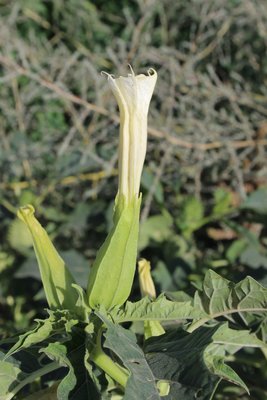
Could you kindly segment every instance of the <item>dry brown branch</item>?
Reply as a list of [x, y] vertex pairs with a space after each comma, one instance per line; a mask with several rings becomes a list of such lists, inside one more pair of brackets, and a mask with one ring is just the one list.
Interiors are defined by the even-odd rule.
[[[44, 87], [52, 91], [65, 100], [72, 102], [72, 103], [80, 105], [91, 111], [108, 117], [116, 123], [120, 122], [118, 116], [112, 114], [106, 109], [91, 103], [72, 93], [68, 92], [49, 80], [43, 78], [21, 66], [5, 56], [0, 55], [0, 63], [8, 69], [15, 70], [18, 74], [23, 75], [35, 81]], [[221, 141], [217, 141], [209, 143], [192, 143], [178, 138], [166, 132], [164, 132], [155, 128], [149, 127], [148, 132], [150, 135], [157, 138], [166, 140], [173, 145], [189, 149], [197, 149], [203, 151], [222, 148], [226, 145], [226, 142]], [[227, 145], [229, 145], [236, 149], [240, 149], [250, 147], [267, 146], [267, 139], [252, 140], [227, 141]]]
[[[66, 186], [74, 185], [86, 181], [97, 182], [101, 180], [112, 176], [116, 176], [118, 173], [117, 169], [113, 169], [109, 171], [105, 170], [96, 172], [80, 174], [76, 176], [69, 176], [65, 177], [57, 182], [54, 182], [52, 186], [53, 188], [57, 185]], [[8, 183], [0, 183], [0, 190], [10, 189], [15, 191], [20, 190], [26, 189], [26, 188], [39, 186], [41, 183], [34, 179], [33, 180], [23, 181]]]

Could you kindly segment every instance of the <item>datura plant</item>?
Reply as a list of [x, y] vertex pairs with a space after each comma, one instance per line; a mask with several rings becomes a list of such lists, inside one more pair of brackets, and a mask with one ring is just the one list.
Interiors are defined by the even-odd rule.
[[[107, 80], [118, 104], [120, 115], [119, 161], [119, 183], [114, 205], [113, 226], [97, 255], [89, 274], [88, 283], [84, 289], [78, 285], [71, 273], [71, 266], [67, 267], [52, 243], [47, 233], [35, 217], [35, 211], [32, 205], [21, 207], [17, 215], [27, 226], [32, 237], [33, 244], [48, 305], [47, 318], [36, 322], [32, 330], [1, 341], [0, 364], [0, 400], [19, 399], [70, 399], [80, 400], [110, 399], [141, 400], [154, 399], [207, 400], [215, 397], [218, 385], [223, 380], [239, 387], [244, 396], [250, 391], [246, 384], [226, 361], [238, 362], [238, 352], [248, 347], [258, 348], [264, 360], [267, 355], [266, 337], [267, 299], [267, 290], [249, 276], [235, 285], [210, 269], [193, 297], [183, 292], [170, 292], [157, 295], [151, 272], [150, 262], [144, 259], [138, 260], [138, 245], [139, 217], [141, 204], [140, 183], [147, 145], [147, 119], [149, 106], [158, 75], [154, 69], [149, 69], [146, 75], [135, 75], [132, 69], [127, 77], [115, 78], [107, 73]], [[128, 300], [132, 287], [136, 270], [139, 276], [140, 300], [133, 302]]]

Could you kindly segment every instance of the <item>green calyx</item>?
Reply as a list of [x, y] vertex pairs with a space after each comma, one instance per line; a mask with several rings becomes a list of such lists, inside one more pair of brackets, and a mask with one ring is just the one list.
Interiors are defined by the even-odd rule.
[[98, 252], [90, 274], [87, 291], [88, 298], [90, 307], [95, 308], [103, 305], [107, 310], [115, 306], [123, 304], [129, 296], [132, 287], [136, 266], [137, 249], [139, 228], [139, 220], [141, 201], [141, 197], [135, 198], [129, 203], [125, 203], [124, 199], [119, 196], [115, 200], [114, 219], [114, 224], [112, 229]]
[[33, 205], [28, 205], [20, 208], [17, 214], [20, 219], [26, 224], [31, 234], [34, 248], [37, 259], [44, 288], [48, 304], [51, 309], [68, 309], [72, 311], [77, 311], [76, 306], [78, 298], [78, 293], [72, 285], [75, 284], [75, 281], [65, 264], [63, 260], [58, 253], [46, 232], [35, 217], [34, 214], [35, 211]]

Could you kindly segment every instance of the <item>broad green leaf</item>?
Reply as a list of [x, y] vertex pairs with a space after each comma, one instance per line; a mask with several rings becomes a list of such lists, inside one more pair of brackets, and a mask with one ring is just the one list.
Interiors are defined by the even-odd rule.
[[19, 362], [16, 358], [8, 356], [8, 358], [2, 353], [0, 353], [0, 400], [10, 400], [25, 386], [29, 384], [39, 378], [59, 368], [57, 364], [52, 362], [47, 364], [43, 365], [39, 362], [39, 354], [34, 353], [34, 355], [29, 352], [26, 353], [22, 351], [20, 355]]
[[27, 332], [19, 336], [18, 341], [12, 347], [9, 351], [6, 356], [7, 357], [22, 349], [28, 348], [36, 344], [41, 343], [48, 339], [52, 341], [60, 335], [66, 339], [67, 334], [71, 333], [73, 327], [79, 323], [78, 319], [73, 319], [68, 311], [54, 311], [49, 310], [49, 318], [42, 320], [36, 320], [37, 325], [34, 329]]
[[141, 197], [135, 200], [127, 206], [120, 208], [120, 204], [116, 204], [114, 216], [114, 226], [99, 251], [90, 273], [87, 292], [89, 300], [89, 305], [93, 308], [103, 305], [107, 309], [117, 305], [122, 305], [127, 299], [130, 293], [134, 277], [136, 267], [137, 247], [139, 224], [139, 217], [141, 201]]
[[204, 215], [204, 211], [203, 204], [196, 197], [190, 196], [185, 201], [182, 208], [181, 215], [177, 218], [176, 223], [183, 233], [185, 237], [189, 237], [193, 232], [201, 227], [205, 222]]
[[121, 323], [129, 321], [144, 321], [146, 320], [161, 321], [178, 320], [193, 319], [207, 316], [204, 310], [201, 312], [198, 307], [194, 309], [190, 301], [184, 301], [178, 302], [167, 300], [163, 294], [158, 297], [154, 301], [147, 297], [134, 303], [128, 301], [123, 307], [117, 307], [111, 310], [110, 314], [113, 320], [117, 323]]
[[168, 380], [171, 384], [170, 391], [170, 398], [193, 399], [193, 398], [204, 399], [211, 399], [220, 379], [225, 379], [242, 387], [248, 391], [247, 387], [233, 369], [225, 363], [227, 354], [233, 354], [243, 347], [251, 347], [266, 348], [266, 344], [261, 341], [253, 334], [246, 330], [238, 331], [232, 329], [228, 327], [228, 322], [211, 327], [202, 327], [190, 334], [180, 329], [175, 331], [171, 331], [157, 338], [153, 338], [146, 341], [145, 346], [146, 357], [156, 377], [164, 380]]
[[235, 384], [245, 389], [249, 394], [249, 390], [243, 381], [233, 369], [229, 365], [225, 364], [225, 352], [223, 348], [212, 344], [207, 347], [207, 348], [204, 352], [204, 360], [206, 365], [213, 374], [219, 377]]
[[261, 267], [267, 268], [267, 252], [265, 247], [261, 243], [259, 239], [256, 234], [251, 231], [243, 226], [236, 223], [232, 221], [226, 221], [230, 228], [235, 230], [242, 238], [234, 242], [227, 251], [227, 255], [228, 259], [232, 262], [238, 257], [240, 257], [240, 262], [254, 269]]
[[161, 291], [165, 292], [169, 290], [175, 290], [175, 283], [173, 277], [171, 273], [167, 267], [166, 264], [161, 261], [158, 261], [154, 267], [152, 272], [153, 280], [158, 284], [161, 289]]
[[240, 256], [240, 262], [252, 268], [253, 269], [257, 269], [261, 267], [267, 269], [267, 254], [266, 249], [265, 249], [259, 245], [260, 246], [256, 246], [248, 244]]
[[227, 349], [228, 353], [233, 354], [240, 349], [244, 347], [263, 348], [267, 348], [267, 343], [265, 343], [261, 340], [253, 333], [248, 330], [237, 330], [229, 328], [228, 323], [224, 323], [218, 327], [212, 338], [213, 340], [213, 344], [216, 344], [218, 346], [222, 346]]
[[267, 195], [267, 187], [263, 187], [251, 193], [250, 195], [244, 202], [241, 206], [241, 208], [248, 209], [256, 212], [260, 214], [267, 215], [267, 201], [266, 203]]
[[194, 309], [198, 309], [209, 315], [198, 321], [195, 321], [189, 329], [190, 332], [210, 319], [213, 319], [218, 317], [235, 313], [242, 313], [246, 312], [255, 313], [259, 312], [263, 313], [267, 313], [267, 289], [261, 285], [251, 277], [247, 277], [239, 283], [235, 284], [217, 274], [214, 271], [210, 270], [206, 273], [203, 283], [202, 291], [195, 292], [194, 303]]
[[[20, 371], [17, 380], [12, 374], [11, 385], [12, 390], [9, 397], [5, 397], [1, 400], [7, 400], [11, 399], [26, 385], [48, 373], [63, 367], [67, 368], [66, 377], [59, 383], [57, 398], [61, 399], [78, 400], [93, 399], [98, 400], [100, 397], [91, 376], [89, 376], [84, 363], [85, 353], [85, 342], [84, 325], [80, 329], [76, 325], [74, 330], [69, 334], [71, 327], [71, 321], [69, 321], [69, 326], [63, 330], [60, 321], [54, 325], [49, 337], [39, 343], [37, 336], [40, 332], [36, 332], [36, 336], [33, 335], [31, 346], [22, 345], [17, 353], [13, 357], [5, 355], [5, 363], [17, 365], [16, 357], [21, 361]], [[0, 374], [3, 366], [0, 360]], [[41, 356], [40, 358], [40, 353], [44, 353], [48, 357]], [[49, 361], [48, 358], [53, 359], [53, 363]], [[30, 341], [31, 338], [24, 337]], [[28, 348], [23, 351], [24, 346]], [[2, 382], [0, 378], [0, 389]], [[47, 336], [43, 335], [42, 339]]]
[[138, 247], [140, 251], [149, 245], [150, 241], [161, 242], [167, 239], [171, 234], [171, 229], [173, 222], [172, 217], [166, 212], [159, 215], [155, 215], [146, 219], [145, 221], [141, 223], [140, 230], [139, 244]]
[[57, 342], [51, 343], [45, 348], [40, 351], [44, 353], [50, 358], [61, 366], [67, 367], [68, 371], [67, 375], [63, 378], [59, 385], [57, 389], [57, 400], [65, 400], [69, 398], [69, 394], [74, 388], [76, 384], [77, 380], [75, 374], [74, 369], [67, 355], [67, 349], [65, 345]]
[[212, 213], [214, 215], [218, 215], [218, 216], [228, 213], [231, 206], [232, 197], [231, 199], [231, 193], [221, 188], [217, 188], [214, 194], [214, 196], [215, 204], [213, 208]]
[[106, 339], [104, 345], [107, 348], [113, 351], [120, 359], [124, 365], [131, 373], [126, 385], [124, 400], [153, 400], [160, 400], [160, 396], [157, 387], [156, 380], [145, 358], [145, 356], [141, 348], [136, 344], [136, 336], [130, 331], [125, 329], [119, 325], [111, 323], [106, 317], [97, 312], [96, 314], [100, 317], [107, 326], [107, 330], [105, 334]]
[[240, 239], [238, 239], [233, 242], [229, 247], [227, 250], [226, 255], [227, 259], [231, 262], [229, 263], [234, 263], [237, 259], [242, 253], [245, 248], [247, 247], [248, 243], [246, 239], [244, 238]]
[[15, 359], [11, 358], [7, 361], [3, 360], [5, 356], [4, 353], [0, 352], [0, 400], [6, 400], [11, 399], [10, 395], [13, 389], [19, 381], [19, 377], [23, 374], [19, 366], [18, 362], [15, 361]]
[[213, 343], [207, 347], [204, 353], [204, 360], [210, 371], [220, 377], [236, 384], [244, 388], [248, 393], [249, 391], [245, 384], [232, 368], [225, 364], [225, 357], [227, 353], [232, 354], [236, 353], [240, 349], [244, 347], [255, 347], [263, 349], [267, 349], [267, 344], [257, 338], [255, 334], [251, 334], [248, 330], [235, 330], [228, 327], [228, 322], [219, 327], [212, 337]]
[[50, 240], [46, 232], [34, 216], [34, 208], [29, 205], [20, 208], [18, 212], [19, 217], [28, 227], [32, 236], [34, 248], [38, 262], [43, 285], [48, 303], [51, 309], [64, 308], [62, 309], [76, 310], [77, 293], [72, 286], [75, 282], [72, 276]]
[[170, 331], [163, 335], [156, 338], [148, 339], [145, 343], [145, 353], [148, 363], [151, 368], [156, 379], [161, 380], [167, 380], [170, 384], [170, 391], [166, 399], [170, 400], [175, 399], [191, 400], [196, 398], [202, 400], [207, 400], [211, 399], [220, 378], [211, 373], [204, 361], [204, 352], [208, 345], [212, 343], [212, 337], [218, 327], [208, 328], [200, 328], [197, 332], [189, 334], [181, 329]]
[[93, 380], [91, 375], [89, 375], [85, 364], [86, 349], [85, 342], [86, 337], [83, 329], [75, 329], [70, 340], [63, 343], [63, 341], [51, 343], [46, 347], [39, 351], [44, 353], [55, 362], [59, 365], [68, 368], [67, 373], [63, 379], [59, 384], [57, 391], [57, 398], [60, 400], [70, 399], [69, 400], [88, 400], [92, 398], [96, 400], [100, 398], [99, 393]]

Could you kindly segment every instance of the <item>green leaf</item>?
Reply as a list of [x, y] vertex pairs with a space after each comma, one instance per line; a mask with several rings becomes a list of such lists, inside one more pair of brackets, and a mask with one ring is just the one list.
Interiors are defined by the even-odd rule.
[[62, 343], [62, 339], [60, 342], [49, 343], [47, 347], [41, 349], [40, 352], [44, 353], [60, 366], [68, 368], [68, 372], [60, 383], [57, 390], [57, 399], [62, 400], [68, 399], [71, 400], [86, 400], [92, 399], [96, 400], [100, 399], [99, 393], [92, 378], [93, 373], [89, 375], [86, 365], [86, 361], [85, 336], [83, 328], [79, 330], [77, 328], [68, 342]]
[[67, 334], [71, 333], [73, 327], [79, 323], [78, 319], [73, 319], [68, 311], [54, 311], [48, 310], [49, 314], [49, 318], [42, 320], [36, 320], [37, 324], [35, 328], [19, 336], [18, 341], [12, 347], [7, 354], [6, 357], [8, 357], [18, 351], [28, 348], [36, 344], [41, 343], [48, 339], [53, 340], [60, 335], [63, 339], [64, 335], [66, 341], [67, 339], [66, 333]]
[[215, 204], [213, 208], [212, 213], [214, 216], [217, 215], [219, 216], [229, 212], [231, 205], [232, 198], [231, 197], [231, 193], [221, 188], [217, 188], [214, 194], [214, 196]]
[[[20, 380], [14, 383], [14, 387], [15, 393], [28, 383], [51, 371], [64, 367], [68, 368], [67, 374], [60, 383], [57, 390], [58, 399], [81, 400], [89, 399], [92, 394], [94, 399], [99, 399], [98, 392], [92, 379], [88, 374], [85, 364], [85, 340], [84, 325], [78, 326], [78, 319], [72, 319], [67, 310], [64, 311], [49, 311], [50, 315], [46, 320], [38, 320], [36, 328], [20, 336], [18, 341], [5, 356], [5, 361], [9, 362], [13, 358], [9, 356], [13, 354], [20, 359], [25, 359], [24, 354], [29, 354], [34, 353], [34, 358], [30, 363], [30, 367], [26, 365], [23, 370], [32, 372], [28, 374], [20, 374]], [[39, 356], [41, 352], [54, 361], [45, 364], [44, 358]], [[34, 360], [40, 360], [41, 364], [34, 365]]]
[[235, 284], [217, 274], [214, 271], [210, 270], [206, 273], [203, 283], [202, 291], [195, 292], [194, 303], [194, 309], [198, 309], [209, 315], [193, 323], [189, 330], [192, 331], [210, 319], [218, 318], [218, 317], [235, 313], [240, 313], [247, 312], [256, 313], [260, 312], [267, 313], [267, 289], [261, 285], [251, 277], [247, 277], [239, 283]]
[[44, 364], [37, 353], [32, 354], [30, 351], [24, 352], [23, 350], [20, 354], [19, 361], [14, 357], [8, 357], [2, 353], [0, 353], [0, 400], [10, 400], [25, 386], [33, 382], [38, 378], [55, 370], [59, 368], [56, 363], [50, 363]]
[[225, 352], [223, 348], [217, 348], [217, 346], [209, 345], [204, 354], [204, 359], [205, 363], [211, 372], [221, 378], [229, 381], [245, 389], [249, 394], [249, 390], [241, 378], [237, 374], [229, 365], [225, 364], [224, 358]]
[[263, 187], [251, 193], [250, 195], [244, 202], [241, 206], [241, 208], [248, 209], [260, 214], [267, 215], [267, 200], [266, 202], [267, 196], [267, 187]]
[[170, 391], [166, 399], [176, 399], [191, 400], [196, 398], [200, 400], [207, 400], [212, 398], [212, 395], [220, 379], [211, 372], [206, 365], [204, 359], [204, 352], [208, 345], [212, 343], [212, 336], [218, 327], [208, 328], [201, 328], [196, 332], [190, 334], [180, 329], [169, 332], [157, 338], [148, 339], [145, 343], [145, 352], [147, 361], [155, 376], [159, 380], [167, 380], [170, 385]]
[[248, 330], [235, 330], [228, 327], [228, 322], [219, 327], [212, 337], [213, 343], [207, 347], [204, 353], [204, 360], [210, 371], [220, 377], [236, 384], [244, 388], [249, 393], [247, 386], [245, 384], [232, 368], [225, 364], [225, 357], [227, 353], [232, 354], [236, 353], [240, 349], [244, 347], [254, 347], [266, 349], [267, 345], [262, 341], [257, 338], [255, 334], [251, 334]]
[[32, 236], [35, 251], [38, 262], [43, 285], [48, 303], [50, 308], [54, 309], [61, 308], [76, 311], [77, 293], [72, 286], [75, 282], [72, 276], [50, 240], [46, 232], [34, 216], [34, 208], [29, 205], [20, 208], [18, 212], [19, 217], [28, 227]]
[[222, 323], [219, 327], [214, 334], [212, 338], [214, 344], [218, 345], [222, 345], [226, 348], [229, 353], [233, 354], [241, 348], [246, 347], [263, 348], [267, 348], [267, 344], [262, 341], [263, 340], [258, 339], [256, 335], [247, 330], [236, 330], [228, 327], [228, 323]]
[[189, 196], [184, 203], [182, 209], [180, 216], [177, 218], [176, 223], [183, 233], [186, 238], [190, 237], [193, 232], [198, 229], [205, 223], [204, 214], [204, 210], [203, 205], [200, 200], [193, 196]]
[[106, 339], [104, 345], [105, 347], [110, 349], [118, 356], [125, 366], [131, 373], [126, 385], [125, 391], [124, 400], [146, 400], [151, 399], [156, 400], [160, 400], [160, 396], [157, 387], [155, 378], [146, 360], [143, 352], [136, 342], [136, 337], [132, 332], [125, 329], [119, 325], [111, 323], [105, 316], [97, 312], [97, 314], [107, 326], [107, 330], [105, 334]]
[[261, 341], [253, 334], [246, 330], [238, 331], [232, 329], [228, 327], [228, 322], [211, 327], [202, 327], [190, 334], [180, 329], [175, 331], [171, 331], [166, 334], [159, 337], [150, 339], [145, 342], [145, 349], [146, 357], [156, 377], [170, 382], [170, 398], [193, 399], [193, 398], [204, 399], [210, 399], [213, 395], [219, 380], [223, 378], [240, 386], [248, 391], [245, 384], [231, 367], [225, 364], [225, 360], [228, 353], [233, 354], [243, 347], [251, 347], [266, 348], [266, 344]]
[[138, 245], [140, 251], [147, 247], [151, 241], [161, 242], [167, 239], [171, 234], [171, 227], [173, 223], [171, 216], [166, 212], [159, 215], [155, 215], [146, 219], [145, 221], [141, 223], [140, 229], [139, 242], [139, 247]]
[[231, 262], [229, 263], [234, 263], [246, 247], [247, 247], [248, 243], [246, 239], [244, 238], [236, 240], [228, 247], [226, 254], [227, 259]]
[[77, 380], [74, 371], [74, 369], [67, 355], [67, 350], [66, 346], [60, 343], [56, 342], [57, 343], [51, 343], [45, 348], [40, 351], [44, 353], [50, 358], [56, 362], [60, 365], [68, 368], [68, 372], [66, 376], [62, 379], [57, 389], [57, 400], [64, 400], [69, 398], [69, 394], [74, 388], [76, 384]]
[[248, 244], [245, 249], [240, 256], [240, 262], [254, 269], [256, 269], [262, 267], [266, 269], [267, 269], [267, 251], [259, 246], [250, 245]]
[[6, 400], [11, 399], [10, 395], [13, 389], [19, 381], [19, 377], [21, 376], [21, 372], [22, 372], [17, 361], [11, 357], [8, 361], [4, 361], [5, 354], [1, 352], [0, 353], [0, 400]]
[[161, 295], [153, 301], [148, 296], [134, 303], [127, 301], [124, 307], [117, 307], [111, 310], [110, 314], [113, 320], [117, 323], [121, 323], [129, 321], [143, 321], [147, 320], [162, 321], [177, 320], [194, 319], [200, 317], [205, 317], [206, 315], [205, 311], [201, 312], [198, 307], [194, 308], [190, 301], [184, 301], [178, 302], [167, 300], [164, 295]]

